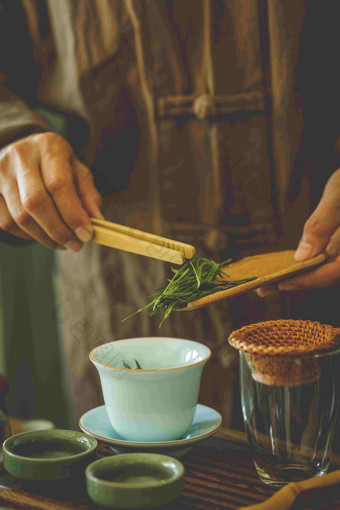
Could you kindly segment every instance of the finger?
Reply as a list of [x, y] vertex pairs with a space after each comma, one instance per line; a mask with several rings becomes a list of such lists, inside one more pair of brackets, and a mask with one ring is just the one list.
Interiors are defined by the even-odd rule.
[[22, 160], [20, 155], [16, 155], [19, 160], [18, 165], [21, 169], [17, 173], [17, 181], [21, 204], [23, 209], [27, 214], [20, 212], [23, 216], [21, 223], [24, 218], [27, 222], [29, 217], [33, 218], [35, 221], [48, 236], [58, 244], [75, 251], [79, 251], [83, 244], [76, 240], [71, 230], [65, 225], [56, 209], [55, 204], [46, 190], [39, 169], [37, 165], [30, 166]]
[[47, 247], [54, 249], [59, 248], [59, 244], [52, 240], [42, 228], [37, 223], [34, 219], [23, 207], [17, 185], [15, 183], [8, 187], [4, 196], [4, 197], [9, 213], [18, 227], [35, 240]]
[[294, 291], [310, 289], [319, 289], [333, 286], [339, 282], [340, 282], [340, 255], [337, 258], [320, 266], [314, 270], [285, 281], [279, 284], [279, 290], [284, 291]]
[[323, 196], [317, 208], [316, 209], [307, 221], [304, 227], [303, 234], [295, 254], [295, 259], [300, 261], [312, 258], [325, 250], [331, 236], [340, 225], [340, 202], [338, 203], [327, 194]]
[[266, 297], [274, 294], [278, 292], [278, 290], [276, 286], [272, 285], [266, 285], [268, 286], [261, 287], [257, 289], [256, 290], [257, 295], [260, 297]]
[[334, 233], [331, 238], [327, 246], [326, 251], [327, 256], [332, 259], [337, 257], [336, 256], [340, 254], [340, 226]]
[[83, 205], [89, 216], [97, 218], [104, 219], [100, 209], [102, 202], [102, 198], [100, 194], [95, 187], [93, 178], [91, 173], [89, 169], [81, 162], [75, 158], [73, 160], [73, 166], [77, 189]]
[[28, 240], [32, 240], [32, 237], [28, 235], [28, 234], [18, 227], [14, 220], [9, 212], [8, 208], [4, 199], [1, 195], [0, 197], [0, 228], [5, 231], [11, 234], [24, 239]]
[[50, 153], [46, 150], [42, 152], [41, 168], [42, 180], [58, 211], [63, 221], [76, 235], [82, 242], [86, 242], [90, 241], [93, 235], [93, 229], [89, 215], [84, 208], [74, 183], [74, 173], [71, 166], [70, 155], [66, 152], [56, 153], [54, 152]]

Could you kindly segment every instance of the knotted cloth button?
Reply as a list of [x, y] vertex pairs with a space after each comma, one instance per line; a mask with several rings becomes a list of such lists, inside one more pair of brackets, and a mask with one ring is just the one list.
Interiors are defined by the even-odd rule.
[[202, 120], [213, 114], [214, 110], [215, 103], [214, 96], [208, 94], [204, 94], [202, 95], [197, 97], [194, 102], [193, 105], [193, 111], [196, 116], [201, 120]]

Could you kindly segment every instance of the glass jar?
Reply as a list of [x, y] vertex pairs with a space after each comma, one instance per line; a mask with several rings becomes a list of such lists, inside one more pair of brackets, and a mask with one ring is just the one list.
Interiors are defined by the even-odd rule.
[[[240, 351], [241, 402], [245, 426], [255, 466], [260, 478], [264, 483], [277, 486], [315, 476], [323, 475], [327, 470], [331, 461], [333, 440], [336, 429], [339, 410], [340, 380], [340, 348], [331, 351], [307, 356], [276, 357], [275, 361]], [[275, 376], [271, 376], [275, 371]]]

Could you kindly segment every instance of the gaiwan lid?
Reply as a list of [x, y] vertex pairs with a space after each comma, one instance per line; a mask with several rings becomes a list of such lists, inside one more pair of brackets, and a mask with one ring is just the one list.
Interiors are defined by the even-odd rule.
[[303, 384], [308, 384], [318, 379], [320, 372], [320, 361], [317, 355], [326, 354], [340, 346], [340, 328], [311, 321], [297, 320], [274, 320], [249, 325], [230, 333], [229, 342], [235, 349], [248, 353], [248, 362], [254, 379], [264, 384], [273, 385], [293, 386]]

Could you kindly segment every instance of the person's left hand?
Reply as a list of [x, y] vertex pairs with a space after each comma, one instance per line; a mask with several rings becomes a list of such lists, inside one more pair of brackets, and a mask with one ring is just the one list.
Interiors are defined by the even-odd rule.
[[[282, 291], [292, 291], [322, 288], [333, 286], [340, 282], [340, 168], [331, 176], [326, 185], [322, 197], [317, 207], [305, 224], [302, 236], [295, 254], [295, 261], [303, 261], [314, 257], [323, 252], [327, 254], [327, 262], [313, 270], [282, 282], [278, 285], [278, 289]], [[269, 295], [274, 291], [273, 287], [263, 287], [257, 290], [258, 295], [262, 297]]]

